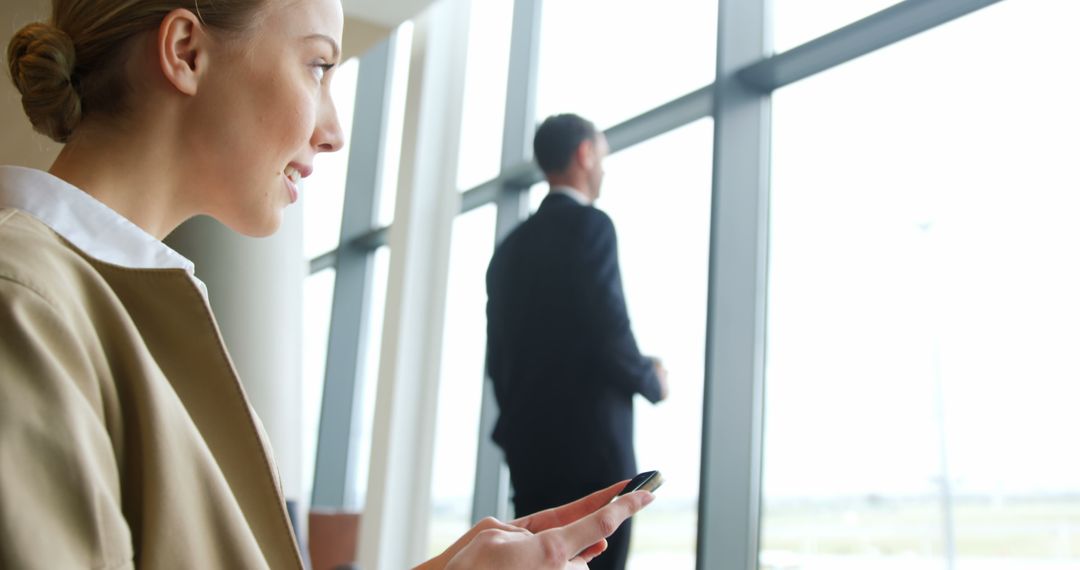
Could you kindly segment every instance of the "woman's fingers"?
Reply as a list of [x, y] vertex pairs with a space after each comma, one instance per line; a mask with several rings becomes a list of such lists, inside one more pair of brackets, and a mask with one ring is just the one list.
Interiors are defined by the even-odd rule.
[[477, 525], [481, 530], [496, 529], [511, 532], [519, 532], [527, 534], [531, 534], [529, 530], [507, 523], [505, 523], [493, 517], [487, 517], [481, 520]]
[[573, 558], [575, 554], [579, 556], [592, 546], [609, 536], [628, 518], [653, 501], [653, 495], [646, 491], [638, 491], [621, 497], [591, 514], [560, 528], [549, 530]]
[[[482, 521], [458, 542], [469, 541], [460, 548], [451, 548], [435, 561], [445, 568], [476, 570], [483, 569], [528, 568], [551, 570], [587, 570], [587, 563], [606, 549], [606, 537], [613, 533], [625, 520], [643, 508], [653, 500], [653, 495], [644, 490], [610, 500], [622, 486], [617, 484], [570, 505], [551, 511], [544, 517], [520, 519], [516, 521], [551, 522], [561, 517], [591, 509], [592, 513], [579, 517], [566, 525], [552, 528], [536, 534], [515, 524], [507, 524], [491, 518]], [[597, 508], [604, 501], [611, 501]]]
[[578, 555], [583, 561], [587, 563], [604, 552], [608, 546], [606, 539], [601, 539], [600, 541], [590, 546]]
[[624, 480], [598, 491], [578, 500], [560, 507], [549, 509], [524, 517], [515, 520], [509, 523], [535, 533], [550, 529], [564, 526], [576, 521], [592, 513], [601, 507], [609, 503], [618, 494], [629, 480]]

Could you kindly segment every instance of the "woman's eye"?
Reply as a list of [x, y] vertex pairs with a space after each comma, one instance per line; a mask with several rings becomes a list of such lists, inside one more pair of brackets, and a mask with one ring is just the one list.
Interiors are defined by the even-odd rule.
[[317, 80], [321, 82], [325, 76], [335, 65], [331, 63], [320, 63], [313, 65], [313, 72]]

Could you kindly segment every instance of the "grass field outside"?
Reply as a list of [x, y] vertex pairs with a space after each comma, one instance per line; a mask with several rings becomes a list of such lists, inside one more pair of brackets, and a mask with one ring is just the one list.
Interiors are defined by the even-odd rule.
[[[934, 497], [891, 499], [867, 497], [766, 504], [761, 539], [760, 570], [942, 570], [946, 568], [941, 506]], [[954, 499], [955, 570], [1080, 570], [1080, 496], [1007, 497], [1005, 498], [967, 497]], [[628, 570], [689, 570], [695, 568], [697, 509], [694, 503], [664, 504], [657, 502], [635, 517], [631, 556]], [[432, 554], [442, 550], [468, 528], [464, 506], [443, 505], [432, 520]]]

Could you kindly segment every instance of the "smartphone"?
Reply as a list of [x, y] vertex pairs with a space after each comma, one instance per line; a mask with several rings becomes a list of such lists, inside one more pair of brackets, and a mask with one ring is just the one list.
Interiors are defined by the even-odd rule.
[[[653, 492], [662, 485], [663, 479], [659, 471], [654, 470], [640, 473], [631, 479], [612, 500], [613, 501], [619, 497], [639, 490], [643, 490]], [[580, 556], [586, 549], [574, 556]]]
[[617, 496], [621, 496], [639, 490], [654, 491], [662, 485], [663, 479], [659, 471], [654, 470], [640, 473], [630, 480], [618, 494]]

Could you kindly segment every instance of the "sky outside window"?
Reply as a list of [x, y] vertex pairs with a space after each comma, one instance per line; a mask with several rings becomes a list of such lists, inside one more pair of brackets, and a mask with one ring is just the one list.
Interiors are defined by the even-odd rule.
[[1065, 0], [1031, 0], [1001, 3], [778, 91], [773, 98], [773, 151], [762, 567], [767, 568], [944, 568], [949, 560], [966, 569], [1076, 568], [1080, 559], [1080, 460], [1070, 450], [1080, 424], [1069, 405], [1080, 399], [1080, 266], [1072, 262], [1080, 239], [1080, 178], [1072, 166], [1080, 157], [1080, 80], [1065, 71], [1080, 48], [1071, 24], [1080, 21], [1080, 6]]
[[717, 14], [717, 0], [669, 0], [663, 3], [631, 2], [616, 0], [544, 0], [542, 11], [537, 107], [538, 120], [557, 113], [573, 112], [592, 120], [599, 128], [604, 129], [666, 102], [712, 83], [715, 72]]

